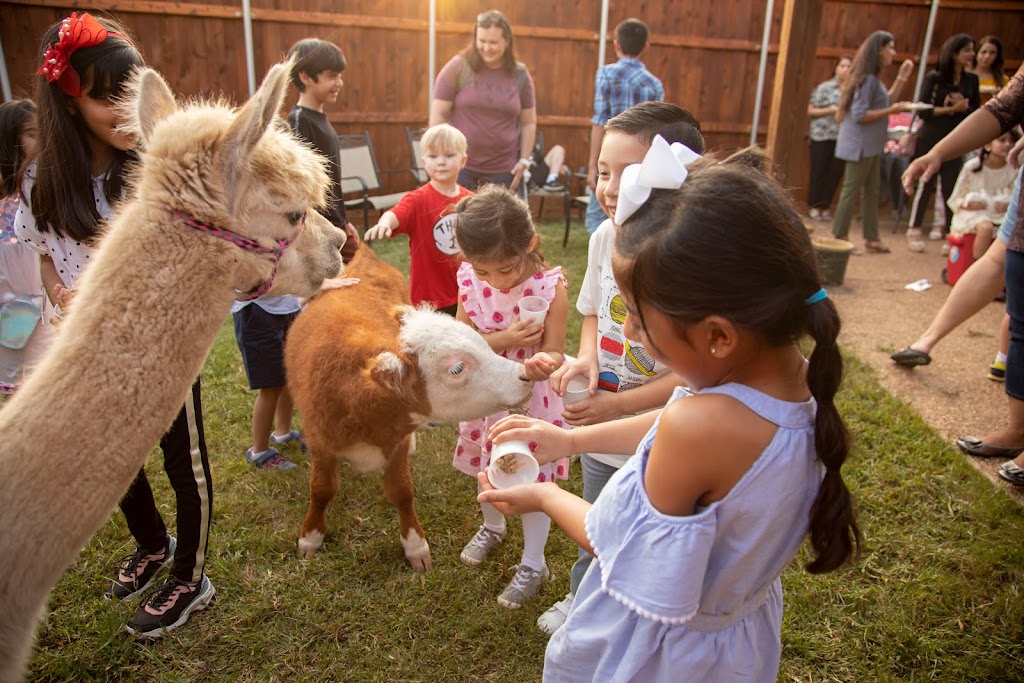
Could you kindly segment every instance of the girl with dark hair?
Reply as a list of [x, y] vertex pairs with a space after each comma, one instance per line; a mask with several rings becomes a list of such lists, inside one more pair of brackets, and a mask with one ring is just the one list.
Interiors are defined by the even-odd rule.
[[[972, 66], [975, 55], [973, 38], [966, 34], [957, 34], [946, 41], [941, 48], [937, 69], [928, 73], [924, 79], [918, 97], [918, 101], [930, 106], [918, 112], [924, 123], [919, 130], [914, 158], [923, 156], [981, 104], [978, 76], [966, 70]], [[912, 244], [920, 243], [922, 234], [920, 227], [935, 188], [936, 176], [919, 186], [913, 200], [911, 226], [906, 235]], [[962, 156], [943, 163], [938, 174], [943, 202], [948, 201], [963, 164]], [[952, 211], [945, 211], [945, 224], [942, 230], [933, 229], [928, 237], [934, 240], [942, 240], [949, 232], [952, 216]]]
[[[133, 71], [145, 62], [125, 28], [109, 18], [74, 13], [49, 29], [43, 37], [36, 88], [39, 122], [38, 157], [23, 172], [22, 199], [14, 227], [18, 239], [39, 255], [43, 285], [58, 317], [74, 309], [75, 282], [89, 266], [91, 253], [102, 237], [102, 222], [128, 191], [128, 167], [136, 161], [134, 138], [119, 130], [119, 119], [112, 102], [121, 93]], [[119, 504], [138, 547], [121, 561], [117, 574], [109, 584], [104, 597], [126, 601], [139, 596], [152, 587], [159, 586], [145, 597], [127, 625], [129, 634], [155, 639], [185, 623], [192, 612], [206, 608], [215, 592], [204, 572], [209, 527], [212, 515], [212, 483], [203, 429], [199, 382], [197, 378], [183, 408], [159, 443], [164, 453], [164, 467], [176, 495], [178, 540], [168, 535], [143, 469]], [[162, 584], [156, 581], [168, 566], [171, 573]], [[119, 388], [96, 386], [96, 391], [115, 391]], [[188, 335], [187, 321], [182, 321], [181, 334]]]
[[32, 101], [24, 99], [0, 103], [0, 393], [12, 392], [47, 348], [52, 337], [52, 328], [42, 323], [50, 313], [45, 311], [39, 259], [35, 252], [18, 243], [14, 233], [14, 222], [19, 205], [18, 170], [34, 156], [37, 144], [37, 128], [36, 107]]
[[887, 137], [887, 121], [890, 114], [908, 111], [911, 103], [905, 102], [892, 103], [892, 99], [899, 95], [913, 71], [913, 62], [908, 59], [901, 64], [897, 77], [891, 88], [887, 90], [879, 78], [883, 68], [890, 65], [896, 56], [894, 37], [886, 31], [876, 31], [861, 44], [854, 58], [849, 78], [842, 90], [836, 116], [840, 124], [834, 156], [845, 161], [843, 187], [833, 221], [833, 234], [840, 239], [847, 239], [855, 201], [860, 194], [863, 219], [863, 231], [866, 252], [889, 253], [890, 249], [880, 241], [878, 231], [878, 197], [881, 175], [881, 159]]
[[[837, 343], [841, 318], [826, 294], [810, 239], [786, 192], [760, 168], [766, 161], [757, 150], [746, 150], [723, 162], [700, 158], [658, 137], [642, 163], [625, 169], [616, 214], [619, 228], [612, 267], [624, 301], [624, 328], [697, 393], [679, 387], [662, 411], [564, 431], [524, 416], [505, 417], [490, 433], [495, 444], [516, 438], [534, 442], [539, 463], [590, 449], [637, 452], [609, 482], [593, 506], [548, 482], [495, 491], [482, 476], [479, 500], [512, 515], [541, 510], [595, 557], [576, 595], [565, 623], [551, 638], [545, 658], [544, 680], [677, 680], [683, 671], [688, 680], [776, 681], [781, 655], [782, 594], [780, 576], [809, 534], [813, 553], [808, 572], [835, 571], [860, 547], [860, 534], [841, 470], [850, 450], [850, 436], [834, 402], [844, 364]], [[799, 343], [809, 337], [815, 344], [809, 360], [804, 358]]]
[[[561, 267], [548, 267], [540, 250], [540, 238], [533, 225], [528, 206], [508, 189], [491, 184], [483, 188], [477, 195], [461, 199], [455, 209], [455, 237], [465, 261], [458, 271], [459, 297], [456, 318], [477, 330], [496, 353], [524, 364], [524, 374], [535, 383], [526, 411], [533, 416], [543, 418], [556, 429], [565, 429], [561, 417], [563, 402], [546, 380], [563, 363], [569, 300]], [[496, 600], [502, 607], [517, 608], [534, 596], [549, 573], [544, 554], [551, 518], [539, 512], [522, 516], [524, 549], [515, 575]], [[491, 443], [487, 436], [490, 426], [509, 413], [503, 412], [485, 418], [459, 423], [459, 438], [453, 461], [454, 468], [473, 477], [486, 470], [491, 463]], [[462, 563], [477, 567], [506, 536], [506, 518], [491, 505], [481, 503], [483, 523], [459, 555]], [[548, 302], [548, 312], [540, 324], [521, 317], [518, 302], [526, 296], [538, 297]], [[568, 479], [568, 457], [541, 465], [537, 481]]]
[[428, 126], [449, 122], [466, 136], [468, 143], [468, 163], [459, 173], [458, 184], [474, 191], [484, 181], [507, 186], [525, 199], [527, 189], [522, 176], [530, 166], [536, 135], [536, 111], [534, 82], [526, 66], [516, 60], [511, 29], [508, 20], [500, 11], [490, 10], [477, 16], [470, 45], [442, 68], [436, 78]]
[[1006, 83], [1008, 79], [1003, 70], [1004, 62], [1003, 47], [1001, 42], [995, 35], [986, 35], [977, 42], [976, 51], [971, 70], [978, 76], [980, 93], [985, 101], [997, 93]]

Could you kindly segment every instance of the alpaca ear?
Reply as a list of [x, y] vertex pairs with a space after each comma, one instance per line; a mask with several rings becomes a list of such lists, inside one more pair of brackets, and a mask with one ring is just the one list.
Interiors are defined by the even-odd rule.
[[291, 68], [291, 62], [283, 64], [276, 64], [270, 69], [259, 89], [239, 111], [237, 117], [228, 130], [224, 149], [227, 172], [231, 175], [230, 180], [239, 175], [244, 168], [253, 150], [270, 125], [282, 105]]
[[160, 74], [154, 70], [148, 68], [139, 71], [136, 76], [136, 84], [135, 117], [138, 123], [138, 133], [144, 146], [148, 142], [157, 124], [175, 112], [178, 108], [172, 92]]

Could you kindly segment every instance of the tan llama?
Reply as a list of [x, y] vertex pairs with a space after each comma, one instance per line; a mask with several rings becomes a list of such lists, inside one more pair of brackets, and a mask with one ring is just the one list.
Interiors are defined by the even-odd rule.
[[[111, 219], [57, 339], [37, 369], [0, 413], [0, 656], [0, 682], [22, 679], [36, 629], [52, 586], [97, 529], [105, 522], [150, 452], [181, 407], [238, 292], [250, 292], [275, 275], [270, 293], [315, 294], [325, 279], [340, 275], [343, 234], [310, 208], [323, 205], [328, 181], [321, 158], [297, 141], [277, 117], [288, 81], [289, 65], [275, 65], [252, 100], [236, 111], [221, 103], [191, 103], [180, 109], [167, 85], [154, 70], [136, 74], [120, 116], [141, 141], [142, 164], [129, 199]], [[232, 233], [209, 234], [193, 227], [200, 222]]]

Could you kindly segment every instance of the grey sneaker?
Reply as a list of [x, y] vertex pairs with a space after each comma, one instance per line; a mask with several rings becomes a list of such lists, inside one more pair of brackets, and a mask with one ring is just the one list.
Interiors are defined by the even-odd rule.
[[516, 573], [512, 580], [497, 598], [498, 603], [507, 608], [514, 609], [521, 607], [524, 602], [535, 595], [543, 581], [549, 578], [549, 571], [546, 566], [540, 570], [536, 570], [525, 565], [518, 565]]
[[501, 543], [505, 536], [504, 532], [501, 533], [493, 531], [482, 525], [474, 536], [463, 549], [460, 555], [460, 561], [470, 566], [476, 566], [480, 565], [490, 551]]
[[134, 553], [118, 560], [119, 567], [117, 576], [113, 580], [103, 596], [107, 600], [114, 599], [125, 601], [132, 599], [141, 594], [151, 585], [164, 568], [169, 566], [172, 562], [176, 546], [176, 539], [168, 535], [163, 553], [152, 553], [138, 546]]
[[570, 592], [561, 600], [555, 603], [549, 608], [538, 618], [537, 623], [538, 627], [544, 632], [550, 635], [556, 631], [563, 625], [567, 618], [568, 613], [574, 601], [574, 594]]

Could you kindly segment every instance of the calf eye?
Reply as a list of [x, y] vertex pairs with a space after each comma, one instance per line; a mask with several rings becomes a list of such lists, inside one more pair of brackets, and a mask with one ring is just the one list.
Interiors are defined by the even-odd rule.
[[455, 376], [459, 375], [464, 371], [465, 367], [465, 363], [459, 362], [454, 365], [450, 367], [448, 371], [450, 375]]
[[301, 212], [290, 212], [286, 214], [286, 217], [290, 223], [290, 224], [295, 225], [304, 220], [305, 216], [305, 211]]

